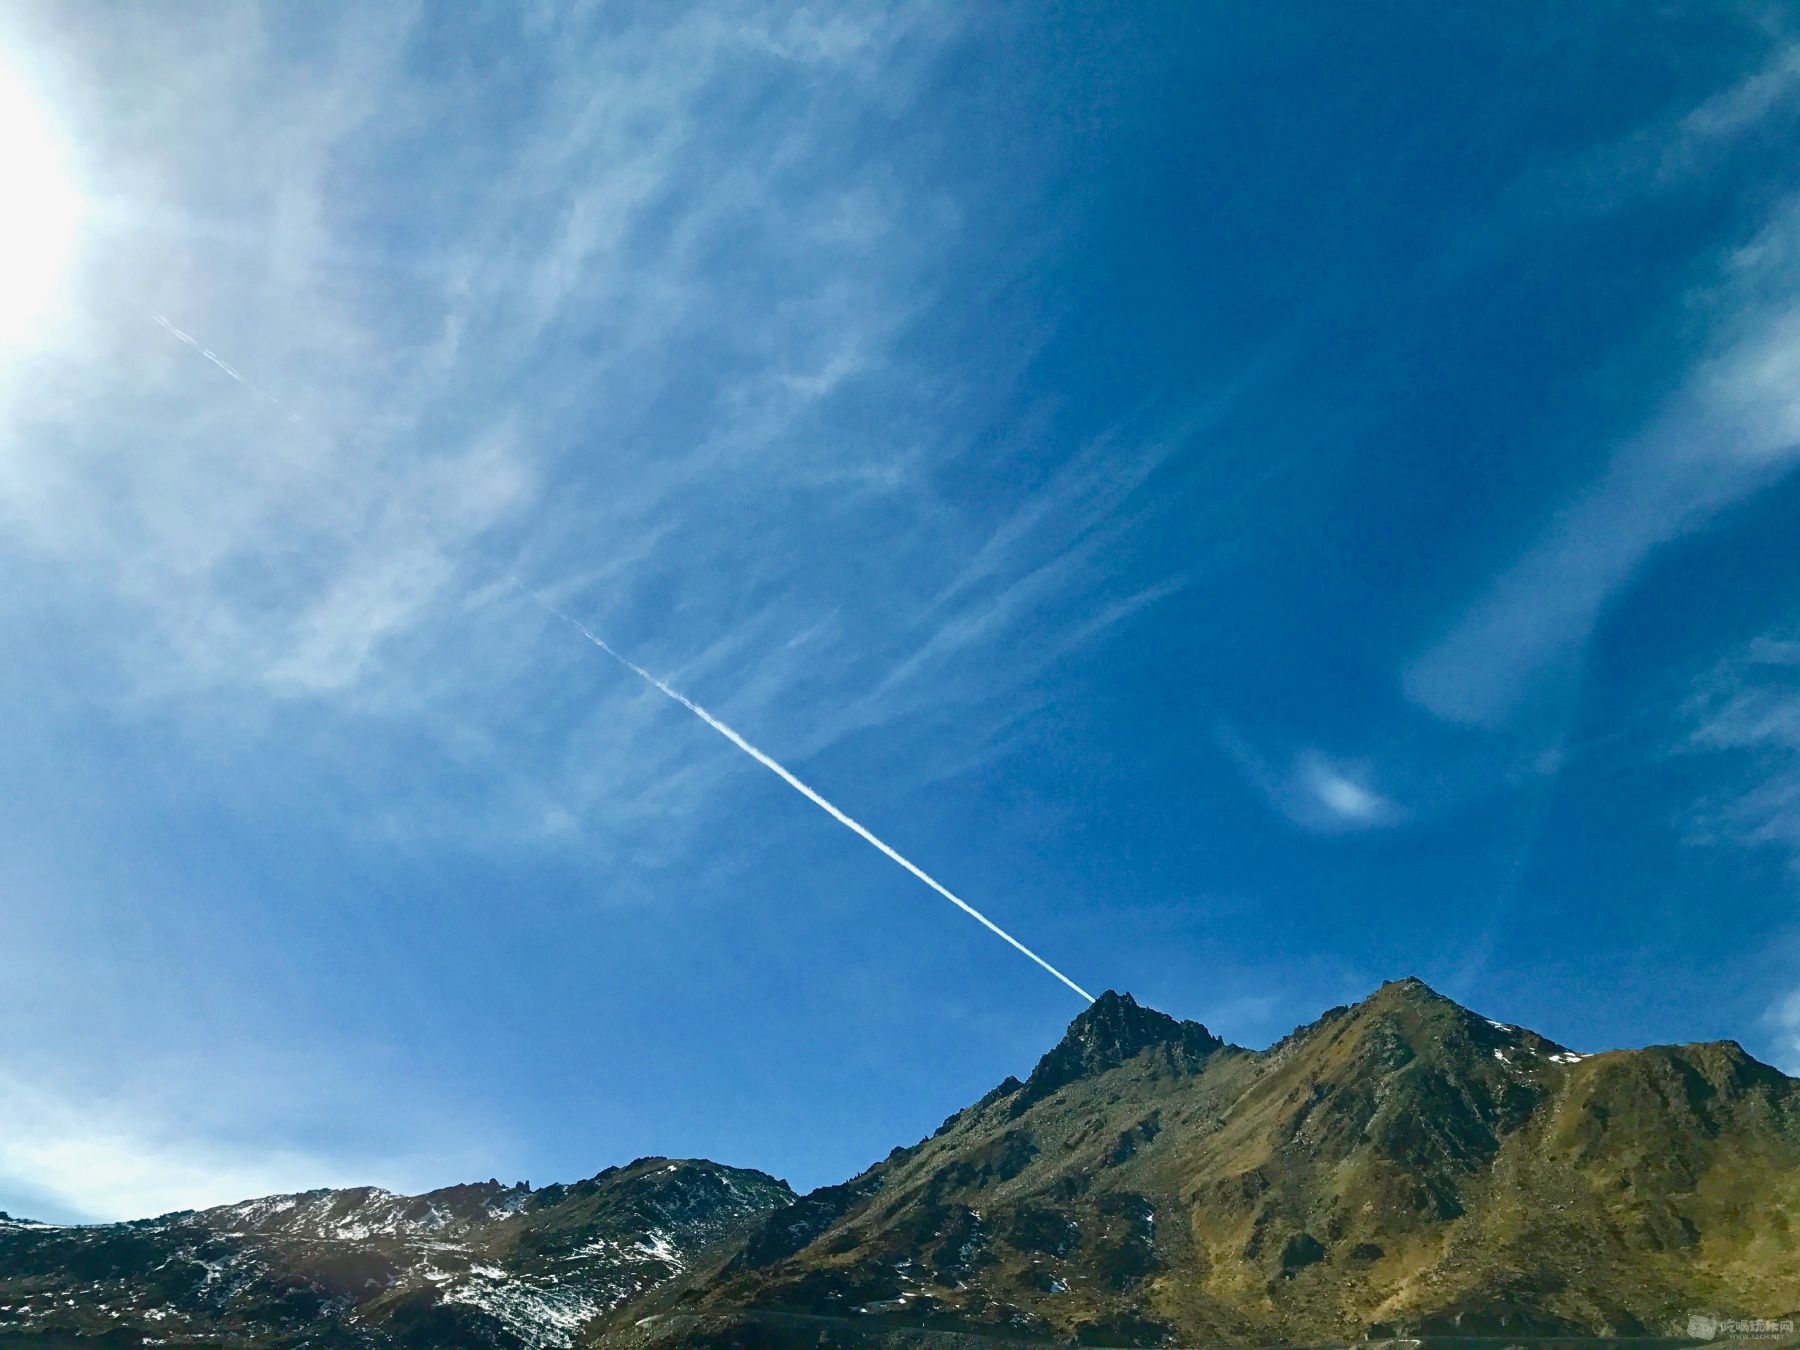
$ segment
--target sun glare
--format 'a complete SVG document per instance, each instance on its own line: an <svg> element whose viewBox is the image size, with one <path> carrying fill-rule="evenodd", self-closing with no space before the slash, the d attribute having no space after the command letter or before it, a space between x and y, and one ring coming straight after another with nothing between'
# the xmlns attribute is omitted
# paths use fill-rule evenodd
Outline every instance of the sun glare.
<svg viewBox="0 0 1800 1350"><path fill-rule="evenodd" d="M61 294L84 208L82 196L71 173L62 136L35 92L11 70L0 65L0 345L26 343L40 332Z"/></svg>

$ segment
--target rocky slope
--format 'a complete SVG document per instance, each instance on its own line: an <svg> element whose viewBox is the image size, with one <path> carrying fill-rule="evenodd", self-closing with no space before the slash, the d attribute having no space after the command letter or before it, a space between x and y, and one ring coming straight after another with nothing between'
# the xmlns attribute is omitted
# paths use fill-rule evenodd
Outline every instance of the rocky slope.
<svg viewBox="0 0 1800 1350"><path fill-rule="evenodd" d="M1011 1079L924 1140L844 1184L814 1193L764 1218L727 1261L661 1288L608 1333L615 1343L652 1341L663 1322L688 1340L725 1337L733 1310L765 1309L874 1326L951 1326L1101 1344L1332 1341L1405 1334L1661 1335L1699 1309L1737 1318L1800 1318L1800 1085L1727 1043L1578 1055L1525 1029L1492 1023L1409 979L1323 1017L1265 1052L1246 1051L1110 992L1084 1013L1023 1083Z"/></svg>
<svg viewBox="0 0 1800 1350"><path fill-rule="evenodd" d="M792 1201L793 1192L767 1175L712 1164L652 1158L567 1186L463 1185L411 1198L369 1188L290 1195L125 1224L67 1228L0 1220L0 1339L10 1332L207 1343L539 1347L568 1346L595 1316L682 1272L699 1255L755 1217Z"/></svg>
<svg viewBox="0 0 1800 1350"><path fill-rule="evenodd" d="M1800 1319L1800 1085L1727 1042L1580 1055L1522 1028L1493 1023L1406 979L1255 1052L1109 992L1082 1014L1023 1082L1011 1078L924 1139L848 1181L798 1198L773 1178L705 1163L646 1159L570 1187L462 1186L411 1199L365 1189L283 1197L134 1224L72 1229L0 1224L0 1347L11 1330L254 1345L886 1347L975 1346L972 1336L1107 1345L1325 1343L1396 1337L1669 1337L1698 1312L1730 1319Z"/></svg>

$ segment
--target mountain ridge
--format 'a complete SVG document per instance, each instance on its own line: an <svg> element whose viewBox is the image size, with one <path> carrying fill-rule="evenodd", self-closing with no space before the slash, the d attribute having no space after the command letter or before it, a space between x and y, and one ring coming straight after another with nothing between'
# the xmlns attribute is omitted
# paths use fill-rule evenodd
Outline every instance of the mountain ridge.
<svg viewBox="0 0 1800 1350"><path fill-rule="evenodd" d="M1800 1229L1800 1085L1731 1043L1580 1054L1535 1032L1474 1014L1415 978L1387 982L1362 1002L1333 1009L1264 1050L1244 1050L1109 991L1023 1083L1010 1079L932 1136L844 1183L807 1196L808 1222L790 1227L786 1210L758 1222L783 1242L748 1240L724 1270L655 1292L647 1305L859 1318L1096 1343L1353 1339L1408 1331L1615 1335L1660 1332L1694 1307L1732 1306L1741 1317L1787 1315L1800 1306L1800 1266L1787 1235ZM1767 1194L1728 1194L1736 1158L1757 1150ZM1748 1237L1733 1240L1748 1210Z"/></svg>
<svg viewBox="0 0 1800 1350"><path fill-rule="evenodd" d="M1580 1054L1525 1028L1484 1018L1409 976L1325 1013L1263 1050L1246 1049L1110 990L1081 1012L1023 1080L1010 1076L926 1137L844 1181L799 1195L769 1174L697 1160L642 1158L569 1185L470 1183L407 1197L368 1187L298 1193L120 1224L83 1227L0 1221L0 1332L294 1345L541 1347L901 1343L944 1332L1091 1344L1315 1342L1401 1335L1665 1335L1691 1312L1780 1319L1800 1312L1800 1083L1726 1041Z"/></svg>

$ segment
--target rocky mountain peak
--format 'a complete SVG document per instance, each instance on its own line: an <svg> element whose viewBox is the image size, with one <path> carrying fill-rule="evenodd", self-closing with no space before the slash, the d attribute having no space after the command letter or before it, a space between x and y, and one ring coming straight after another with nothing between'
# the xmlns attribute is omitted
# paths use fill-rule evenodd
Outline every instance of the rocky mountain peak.
<svg viewBox="0 0 1800 1350"><path fill-rule="evenodd" d="M1018 1110L1070 1083L1115 1068L1153 1048L1163 1048L1175 1067L1195 1071L1223 1042L1197 1022L1178 1020L1162 1012L1140 1006L1130 994L1107 990L1071 1022L1061 1042L1039 1061L1014 1106Z"/></svg>
<svg viewBox="0 0 1800 1350"><path fill-rule="evenodd" d="M1095 1051L1115 1053L1126 1058L1146 1047L1171 1038L1183 1024L1167 1014L1138 1004L1131 994L1107 990L1070 1022L1062 1044L1077 1043Z"/></svg>
<svg viewBox="0 0 1800 1350"><path fill-rule="evenodd" d="M1401 1005L1423 1008L1441 1009L1446 1007L1461 1008L1453 1000L1439 992L1417 976L1408 976L1385 982L1364 1001L1371 1005Z"/></svg>

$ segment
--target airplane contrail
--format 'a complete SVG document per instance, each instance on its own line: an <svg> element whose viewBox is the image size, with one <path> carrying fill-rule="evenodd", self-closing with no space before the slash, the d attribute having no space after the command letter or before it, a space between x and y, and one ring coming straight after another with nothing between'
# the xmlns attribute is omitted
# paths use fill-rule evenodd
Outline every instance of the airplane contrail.
<svg viewBox="0 0 1800 1350"><path fill-rule="evenodd" d="M1085 989L839 808L710 712L623 655L574 617L557 608L510 573L502 573L513 587L554 617L570 625L595 646L671 700L675 701L833 818L1091 1004L1096 1000ZM155 323L243 387L288 414L290 420L299 423L298 417L207 347L160 314L152 314ZM430 519L420 512L420 518L430 525Z"/></svg>
<svg viewBox="0 0 1800 1350"><path fill-rule="evenodd" d="M238 370L190 334L176 326L160 313L154 313L150 316L158 326L191 349L241 386L286 414L290 422L299 423L299 418L272 395L247 378Z"/></svg>
<svg viewBox="0 0 1800 1350"><path fill-rule="evenodd" d="M521 591L555 617L567 623L607 655L691 713L815 805L1090 1003L1095 998L1070 978L798 778L724 722L644 668L627 658L580 622L510 577Z"/></svg>

